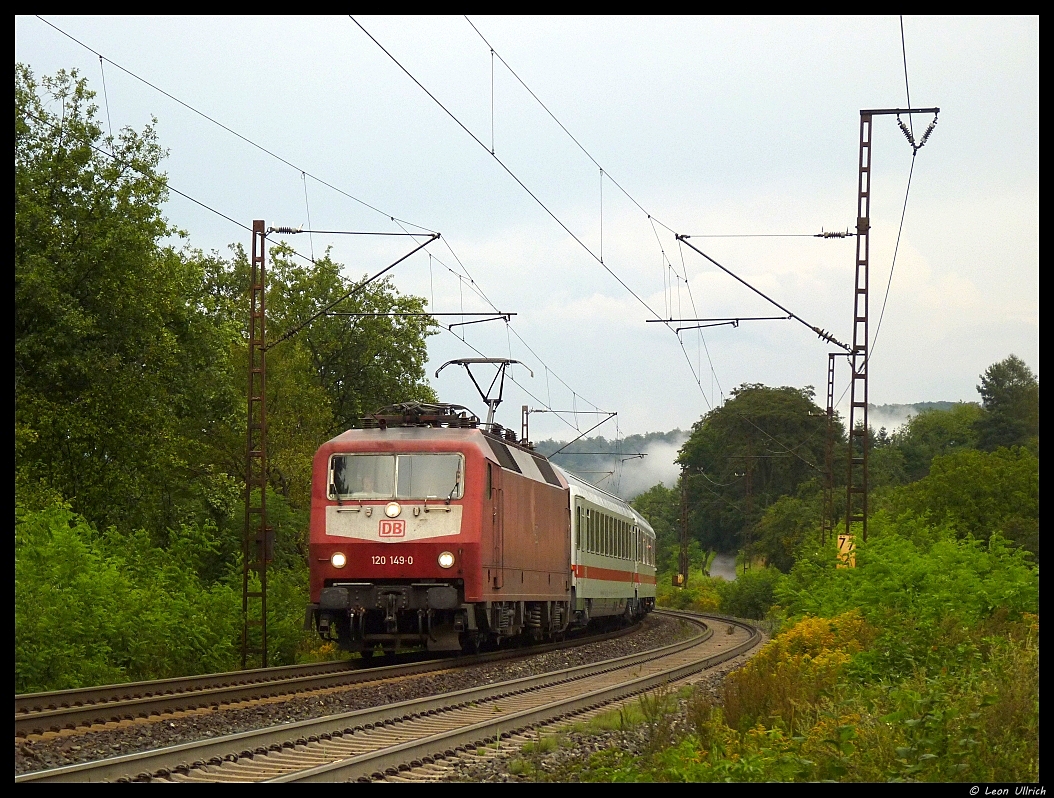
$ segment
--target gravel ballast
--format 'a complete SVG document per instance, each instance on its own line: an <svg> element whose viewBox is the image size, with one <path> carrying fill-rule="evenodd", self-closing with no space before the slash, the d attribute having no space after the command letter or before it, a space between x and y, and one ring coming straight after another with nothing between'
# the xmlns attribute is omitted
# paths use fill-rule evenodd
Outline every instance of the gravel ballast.
<svg viewBox="0 0 1054 798"><path fill-rule="evenodd" d="M669 617L650 615L644 621L641 629L619 638L541 654L512 662L506 661L444 672L402 677L395 681L362 684L253 703L247 706L194 711L134 722L114 728L93 729L15 741L15 774L46 769L287 723L389 704L562 669L635 653L678 641L692 634L696 627Z"/></svg>
<svg viewBox="0 0 1054 798"><path fill-rule="evenodd" d="M623 730L578 731L572 727L591 717L612 711L620 704L614 704L602 710L586 713L571 723L564 721L525 735L529 739L538 733L538 739L555 736L560 741L552 750L524 752L519 745L506 745L503 751L485 751L480 754L451 758L442 761L443 773L435 780L461 782L497 782L578 781L578 775L591 755L608 749L617 748L632 755L643 756L649 744L648 733L642 724ZM715 703L720 703L720 688L727 674L740 667L762 647L763 643L749 651L687 680L680 684L692 683L695 688L707 692ZM687 698L679 697L668 712L672 740L679 740L693 731L687 716ZM632 703L640 699L634 698L622 703Z"/></svg>

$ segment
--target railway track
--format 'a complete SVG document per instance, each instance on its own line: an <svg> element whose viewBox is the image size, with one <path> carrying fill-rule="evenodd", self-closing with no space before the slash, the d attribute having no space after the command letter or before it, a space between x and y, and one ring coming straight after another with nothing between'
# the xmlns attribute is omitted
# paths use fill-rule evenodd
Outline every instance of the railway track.
<svg viewBox="0 0 1054 798"><path fill-rule="evenodd" d="M627 634L640 626L636 625L613 632L577 636L562 642L468 656L422 659L392 665L372 666L368 660L332 662L269 668L51 692L15 695L15 737L90 726L94 724L135 719L206 707L220 707L242 701L297 694L319 689L356 684L525 657L582 644L601 641Z"/></svg>
<svg viewBox="0 0 1054 798"><path fill-rule="evenodd" d="M681 613L667 613L696 623L699 631L689 639L648 651L541 675L530 676L444 694L122 756L16 776L16 782L56 781L73 782L98 781L342 781L377 778L452 755L455 751L482 746L541 723L546 723L679 680L736 656L758 644L761 633L746 623L718 619L718 627L732 633L715 634L702 617Z"/></svg>

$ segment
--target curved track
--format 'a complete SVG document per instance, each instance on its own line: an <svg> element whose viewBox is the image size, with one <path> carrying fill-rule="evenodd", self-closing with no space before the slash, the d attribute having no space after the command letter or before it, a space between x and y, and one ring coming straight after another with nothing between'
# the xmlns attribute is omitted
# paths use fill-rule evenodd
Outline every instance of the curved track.
<svg viewBox="0 0 1054 798"><path fill-rule="evenodd" d="M509 649L477 655L426 659L411 655L411 662L376 667L367 659L270 668L50 692L15 695L15 738L50 731L87 727L93 724L125 720L205 707L218 707L241 701L297 694L312 690L355 684L524 657L621 636L640 627L635 625L613 632L577 636L559 643Z"/></svg>
<svg viewBox="0 0 1054 798"><path fill-rule="evenodd" d="M217 781L341 781L375 778L442 757L460 748L482 745L536 724L545 723L670 683L739 655L760 642L759 630L745 623L717 618L734 633L715 635L700 616L666 612L695 623L700 629L691 639L649 651L537 676L531 676L441 695L251 731L218 738L18 776L15 781L61 781L72 782L118 780Z"/></svg>

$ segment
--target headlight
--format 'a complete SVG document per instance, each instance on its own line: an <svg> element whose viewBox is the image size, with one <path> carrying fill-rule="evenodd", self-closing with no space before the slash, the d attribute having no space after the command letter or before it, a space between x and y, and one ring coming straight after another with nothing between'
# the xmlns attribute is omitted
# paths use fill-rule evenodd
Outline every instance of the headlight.
<svg viewBox="0 0 1054 798"><path fill-rule="evenodd" d="M385 508L385 515L390 518L395 518L399 516L401 512L401 505L397 502L393 501L388 503Z"/></svg>
<svg viewBox="0 0 1054 798"><path fill-rule="evenodd" d="M443 551L438 558L438 563L441 568L447 569L453 566L455 559L453 554L448 551Z"/></svg>
<svg viewBox="0 0 1054 798"><path fill-rule="evenodd" d="M332 565L337 568L343 568L346 564L347 560L346 556L342 553L338 552L333 554L330 559Z"/></svg>

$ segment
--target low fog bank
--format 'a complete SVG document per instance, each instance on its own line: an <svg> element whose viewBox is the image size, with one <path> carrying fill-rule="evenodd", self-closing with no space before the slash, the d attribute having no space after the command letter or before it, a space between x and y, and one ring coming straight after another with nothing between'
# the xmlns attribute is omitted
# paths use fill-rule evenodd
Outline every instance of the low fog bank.
<svg viewBox="0 0 1054 798"><path fill-rule="evenodd" d="M675 462L680 448L688 437L687 433L683 433L675 443L657 442L647 445L641 450L647 457L628 460L622 464L621 474L615 475L618 479L614 488L607 488L628 501L660 482L671 488L676 484L681 469Z"/></svg>
<svg viewBox="0 0 1054 798"><path fill-rule="evenodd" d="M562 449L560 453L552 456L552 461L583 479L627 500L661 482L671 487L676 483L680 468L674 463L680 448L688 437L688 432L676 429L671 431L633 435L619 441L609 440L601 436L582 439L565 448L565 442L550 440L537 442L536 450L547 457ZM637 457L638 452L644 454L643 458Z"/></svg>
<svg viewBox="0 0 1054 798"><path fill-rule="evenodd" d="M660 483L672 488L676 484L680 470L675 460L689 433L680 429L629 436L619 441L606 439L602 436L580 439L565 448L566 441L546 440L537 442L536 448L539 453L551 457L554 463L607 491L629 500ZM891 434L920 412L928 410L947 410L958 404L949 400L908 404L868 405L869 424L875 432L884 427ZM644 453L644 458L634 457L638 453Z"/></svg>
<svg viewBox="0 0 1054 798"><path fill-rule="evenodd" d="M868 418L869 426L876 431L884 427L890 434L920 412L927 410L948 410L955 406L957 402L943 401L923 402L912 404L898 404L868 405Z"/></svg>

